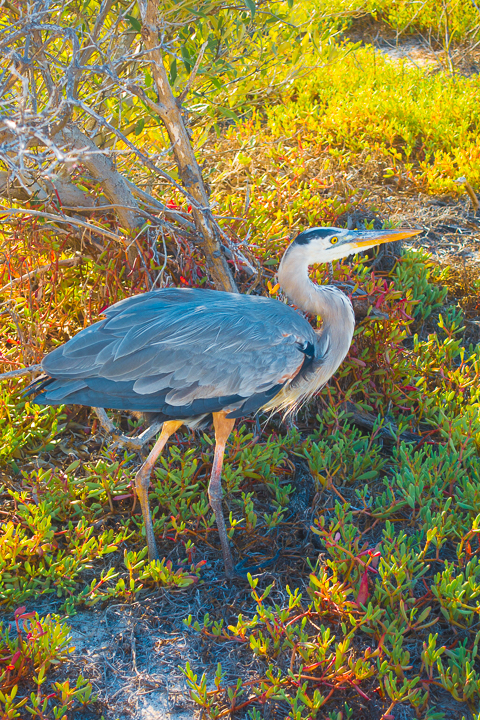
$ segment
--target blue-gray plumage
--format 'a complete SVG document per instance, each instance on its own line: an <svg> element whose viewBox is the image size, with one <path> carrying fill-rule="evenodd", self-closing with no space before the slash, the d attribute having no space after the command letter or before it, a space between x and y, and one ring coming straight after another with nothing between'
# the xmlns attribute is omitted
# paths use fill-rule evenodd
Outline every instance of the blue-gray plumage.
<svg viewBox="0 0 480 720"><path fill-rule="evenodd" d="M255 411L265 403L305 366L322 357L322 347L309 323L291 307L271 299L209 290L168 288L123 300L105 311L105 319L86 329L44 358L42 368L51 378L35 402L51 404L70 403L160 413L170 419L194 419L197 415L231 408L233 413L241 413L248 400L250 412ZM314 355L307 356L308 348L315 348Z"/></svg>
<svg viewBox="0 0 480 720"><path fill-rule="evenodd" d="M289 411L296 408L321 388L334 373L348 352L354 331L354 313L349 299L334 286L318 286L309 279L309 265L335 260L382 243L415 235L419 231L350 231L338 228L312 228L300 234L287 249L279 268L278 279L287 295L300 310L322 316L322 328L315 332L300 312L276 300L209 290L168 288L131 297L105 310L105 319L87 328L45 357L41 365L46 375L33 383L26 391L36 395L36 403L54 405L66 403L153 413L164 422L161 434L149 457L137 474L137 490L144 515L150 559L158 558L147 496L151 470L168 437L183 424L195 426L213 416L216 434L216 451L209 491L209 498L217 520L227 576L233 574L233 564L221 506L221 470L225 444L236 418L260 409Z"/></svg>

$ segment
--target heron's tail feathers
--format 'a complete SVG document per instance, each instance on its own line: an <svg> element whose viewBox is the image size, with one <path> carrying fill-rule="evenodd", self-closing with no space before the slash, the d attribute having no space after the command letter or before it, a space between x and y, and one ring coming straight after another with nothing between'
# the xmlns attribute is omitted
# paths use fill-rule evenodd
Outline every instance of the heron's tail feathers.
<svg viewBox="0 0 480 720"><path fill-rule="evenodd" d="M53 383L55 379L45 374L36 378L31 382L27 386L22 393L22 397L35 396L41 392L52 383Z"/></svg>

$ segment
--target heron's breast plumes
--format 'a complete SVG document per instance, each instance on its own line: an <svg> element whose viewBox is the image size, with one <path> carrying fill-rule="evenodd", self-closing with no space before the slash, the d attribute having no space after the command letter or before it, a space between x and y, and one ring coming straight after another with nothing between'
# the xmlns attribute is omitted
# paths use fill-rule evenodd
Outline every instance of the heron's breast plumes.
<svg viewBox="0 0 480 720"><path fill-rule="evenodd" d="M322 316L323 325L317 336L313 358L305 361L297 374L261 409L283 411L288 414L297 412L300 407L322 389L338 368L347 354L351 344L354 330L354 316L352 304L346 296L336 288L331 286L314 286L312 282L308 292L315 297L315 306L314 311Z"/></svg>

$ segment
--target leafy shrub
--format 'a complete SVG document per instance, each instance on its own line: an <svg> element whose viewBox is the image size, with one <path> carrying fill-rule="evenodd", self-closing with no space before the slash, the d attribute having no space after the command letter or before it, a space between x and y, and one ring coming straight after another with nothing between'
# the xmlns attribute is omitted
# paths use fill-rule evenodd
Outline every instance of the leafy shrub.
<svg viewBox="0 0 480 720"><path fill-rule="evenodd" d="M70 645L69 627L49 615L41 619L35 612L25 613L25 606L16 610L14 614L15 625L13 631L8 623L0 622L0 711L6 720L22 717L32 717L41 720L67 720L73 710L81 709L96 699L92 692L92 685L79 675L73 687L69 681L52 681L51 676L59 665L68 661L69 654L75 649Z"/></svg>
<svg viewBox="0 0 480 720"><path fill-rule="evenodd" d="M411 289L411 298L414 303L413 314L416 320L421 323L428 319L435 311L442 307L448 291L442 283L446 278L447 270L440 271L432 261L431 255L422 249L407 249L403 254L395 269L394 279L395 287L405 293Z"/></svg>

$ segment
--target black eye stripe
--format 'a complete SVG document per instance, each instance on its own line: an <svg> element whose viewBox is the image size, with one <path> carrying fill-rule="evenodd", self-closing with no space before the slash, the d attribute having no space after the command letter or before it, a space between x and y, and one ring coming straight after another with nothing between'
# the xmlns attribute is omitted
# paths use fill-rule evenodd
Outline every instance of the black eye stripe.
<svg viewBox="0 0 480 720"><path fill-rule="evenodd" d="M328 238L335 229L336 228L309 228L298 235L292 244L299 245L305 245L309 244L312 240L319 239Z"/></svg>

